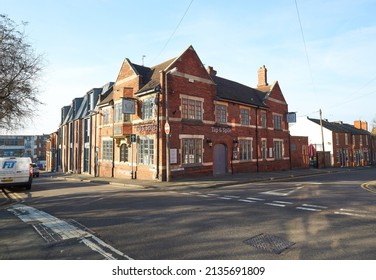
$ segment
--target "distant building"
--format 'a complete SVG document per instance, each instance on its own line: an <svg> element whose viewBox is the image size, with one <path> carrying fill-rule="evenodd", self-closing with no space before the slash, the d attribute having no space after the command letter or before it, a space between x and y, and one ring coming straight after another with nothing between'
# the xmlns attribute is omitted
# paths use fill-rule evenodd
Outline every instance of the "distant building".
<svg viewBox="0 0 376 280"><path fill-rule="evenodd" d="M324 152L330 154L329 159L324 162L325 166L342 167L349 167L370 165L375 163L376 156L375 151L375 138L368 130L368 124L364 121L354 121L354 125L347 124L340 121L336 122L330 122L327 120L322 120L322 133L321 128L320 120L306 117L299 117L296 123L290 126L290 131L291 135L300 135L307 136L309 144L311 147L311 158L315 158L317 153Z"/></svg>
<svg viewBox="0 0 376 280"><path fill-rule="evenodd" d="M0 135L0 157L30 157L33 162L42 161L46 161L46 142L50 135Z"/></svg>

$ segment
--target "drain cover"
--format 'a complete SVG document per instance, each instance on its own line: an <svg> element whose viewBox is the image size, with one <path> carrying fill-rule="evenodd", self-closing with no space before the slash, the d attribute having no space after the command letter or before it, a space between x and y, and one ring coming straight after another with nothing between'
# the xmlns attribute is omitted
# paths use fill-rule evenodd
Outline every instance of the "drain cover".
<svg viewBox="0 0 376 280"><path fill-rule="evenodd" d="M244 241L245 244L249 245L262 250L273 253L278 254L282 253L282 252L290 247L295 244L295 243L280 237L274 235L264 234L260 234Z"/></svg>

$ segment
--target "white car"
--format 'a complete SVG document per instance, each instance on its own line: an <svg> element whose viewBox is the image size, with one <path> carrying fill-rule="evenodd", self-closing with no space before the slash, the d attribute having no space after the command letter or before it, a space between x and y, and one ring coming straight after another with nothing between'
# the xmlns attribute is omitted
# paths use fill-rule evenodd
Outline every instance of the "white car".
<svg viewBox="0 0 376 280"><path fill-rule="evenodd" d="M7 157L3 158L0 158L0 187L16 186L25 187L29 190L31 188L33 177L33 172L32 163L30 158L14 157Z"/></svg>

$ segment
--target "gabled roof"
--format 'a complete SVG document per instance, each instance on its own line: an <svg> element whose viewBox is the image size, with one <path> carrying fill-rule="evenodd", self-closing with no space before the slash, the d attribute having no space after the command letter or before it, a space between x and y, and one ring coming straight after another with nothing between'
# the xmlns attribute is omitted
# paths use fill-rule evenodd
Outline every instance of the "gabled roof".
<svg viewBox="0 0 376 280"><path fill-rule="evenodd" d="M323 127L333 132L344 133L349 133L355 135L368 135L370 134L367 130L359 129L352 125L340 122L330 122L326 120L322 120L322 123ZM316 124L320 125L320 121L321 120L317 119L307 118Z"/></svg>
<svg viewBox="0 0 376 280"><path fill-rule="evenodd" d="M212 76L213 81L217 84L217 98L242 103L259 107L267 108L267 107L263 100L264 93L258 90L244 85L227 79L216 76Z"/></svg>
<svg viewBox="0 0 376 280"><path fill-rule="evenodd" d="M140 90L135 94L145 92L153 89L160 85L160 72L166 70L166 68L176 59L174 58L150 68L143 66L132 64L134 68L142 78L142 85L140 86Z"/></svg>

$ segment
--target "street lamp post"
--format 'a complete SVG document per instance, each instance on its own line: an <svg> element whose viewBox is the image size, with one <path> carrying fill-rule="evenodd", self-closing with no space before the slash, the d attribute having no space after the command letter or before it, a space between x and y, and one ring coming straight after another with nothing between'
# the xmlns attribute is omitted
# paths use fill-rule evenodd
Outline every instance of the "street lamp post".
<svg viewBox="0 0 376 280"><path fill-rule="evenodd" d="M168 100L168 81L167 76L168 74L172 74L177 72L177 68L175 67L165 73L165 121L166 143L166 181L169 182L170 180L170 133L170 129L166 129L167 127L169 128L169 114L168 105L169 107Z"/></svg>

